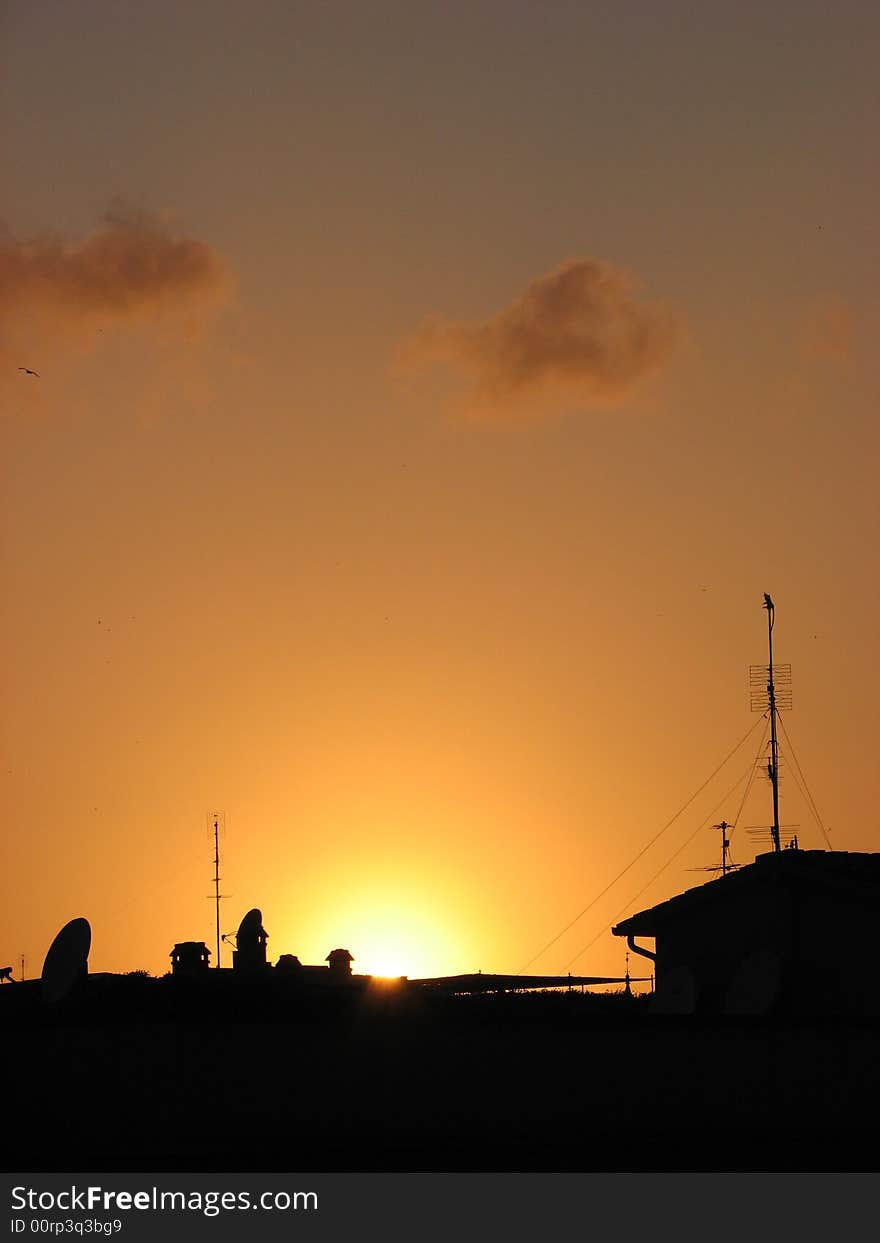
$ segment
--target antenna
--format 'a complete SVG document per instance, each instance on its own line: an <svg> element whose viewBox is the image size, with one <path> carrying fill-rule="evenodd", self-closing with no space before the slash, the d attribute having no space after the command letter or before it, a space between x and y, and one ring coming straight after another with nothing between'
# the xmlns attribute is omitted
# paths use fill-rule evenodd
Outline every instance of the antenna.
<svg viewBox="0 0 880 1243"><path fill-rule="evenodd" d="M214 851L214 876L213 880L214 890L215 915L216 953L215 967L219 969L221 965L220 957L221 949L220 918L220 905L221 897L227 896L220 894L219 887L220 883L219 864L219 838L221 833L225 833L225 811L208 812L208 820L209 832L213 833Z"/></svg>
<svg viewBox="0 0 880 1243"><path fill-rule="evenodd" d="M710 827L720 830L722 837L721 845L722 847L721 864L699 868L687 869L693 871L720 872L722 876L742 866L730 861L730 840L727 835L727 830L731 830L734 826L723 820L719 823Z"/></svg>
<svg viewBox="0 0 880 1243"><path fill-rule="evenodd" d="M798 839L796 831L800 824L780 824L779 831L780 849L798 849ZM747 834L757 843L762 843L769 837L772 844L773 829L765 825L746 826Z"/></svg>
<svg viewBox="0 0 880 1243"><path fill-rule="evenodd" d="M727 833L727 829L731 827L724 819L717 825L713 826L721 831L722 841L722 855L721 870L723 876L736 865L732 864L729 859L730 843Z"/></svg>
<svg viewBox="0 0 880 1243"><path fill-rule="evenodd" d="M24 983L25 975L25 964L26 960L23 952L20 956L20 981Z"/></svg>
<svg viewBox="0 0 880 1243"><path fill-rule="evenodd" d="M772 648L772 634L775 618L775 609L770 595L764 592L764 605L768 615L768 644L769 674L767 688L771 728L771 758L768 770L771 780L773 803L773 818L772 835L774 850L780 852L778 793L778 751L776 721L776 705Z"/></svg>
<svg viewBox="0 0 880 1243"><path fill-rule="evenodd" d="M771 728L770 759L767 765L767 774L771 783L773 806L773 821L771 829L771 837L774 851L780 852L779 819L777 713L780 707L791 708L791 665L773 666L772 634L775 618L774 604L769 594L764 593L764 607L768 614L768 665L750 665L751 711L769 711Z"/></svg>

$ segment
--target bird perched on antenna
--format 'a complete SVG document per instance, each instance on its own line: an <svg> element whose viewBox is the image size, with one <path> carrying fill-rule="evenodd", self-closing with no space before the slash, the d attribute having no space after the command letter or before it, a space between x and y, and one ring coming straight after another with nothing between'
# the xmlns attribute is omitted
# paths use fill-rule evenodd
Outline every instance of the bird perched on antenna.
<svg viewBox="0 0 880 1243"><path fill-rule="evenodd" d="M18 369L28 375L40 378L38 373L31 369L19 365Z"/></svg>

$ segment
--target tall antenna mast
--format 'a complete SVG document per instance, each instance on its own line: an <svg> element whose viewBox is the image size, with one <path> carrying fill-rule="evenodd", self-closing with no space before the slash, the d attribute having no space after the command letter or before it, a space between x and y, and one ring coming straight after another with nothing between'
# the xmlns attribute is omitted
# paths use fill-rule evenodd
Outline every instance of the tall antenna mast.
<svg viewBox="0 0 880 1243"><path fill-rule="evenodd" d="M214 852L214 875L213 879L215 910L215 931L216 953L215 967L219 968L221 964L220 956L221 950L220 917L220 901L222 896L220 891L219 856L219 836L225 828L225 812L219 811L208 814L209 830L213 832Z"/></svg>
<svg viewBox="0 0 880 1243"><path fill-rule="evenodd" d="M779 766L777 728L777 714L780 706L791 708L791 666L787 664L774 669L772 635L775 619L775 611L773 601L768 593L764 593L764 606L768 615L768 666L750 666L751 704L753 711L769 711L770 723L770 758L767 764L767 775L771 783L772 795L773 820L770 830L774 853L780 851L779 798ZM782 687L781 692L777 695L777 686Z"/></svg>
<svg viewBox="0 0 880 1243"><path fill-rule="evenodd" d="M764 593L764 606L768 614L768 683L767 688L770 718L771 756L768 766L768 773L771 782L773 809L773 820L771 831L774 852L780 852L778 792L778 752L776 715L777 711L774 681L772 634L775 617L774 605L769 594Z"/></svg>
<svg viewBox="0 0 880 1243"><path fill-rule="evenodd" d="M219 873L219 821L216 815L213 822L215 852L214 859L214 879L215 901L216 931L216 967L220 968L220 903L219 884L220 880ZM778 850L778 831L777 829L776 844Z"/></svg>

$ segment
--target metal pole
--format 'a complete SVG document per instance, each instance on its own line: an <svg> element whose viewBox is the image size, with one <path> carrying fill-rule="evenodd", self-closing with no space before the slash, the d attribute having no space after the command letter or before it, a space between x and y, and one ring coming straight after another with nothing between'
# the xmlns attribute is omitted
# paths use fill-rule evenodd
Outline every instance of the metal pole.
<svg viewBox="0 0 880 1243"><path fill-rule="evenodd" d="M214 857L215 873L214 877L215 897L216 933L216 968L220 969L220 925L219 864L219 818L215 815L214 823L215 859Z"/></svg>
<svg viewBox="0 0 880 1243"><path fill-rule="evenodd" d="M773 823L771 831L774 851L780 851L778 796L778 753L776 723L776 708L773 672L772 633L774 622L774 606L769 594L764 593L764 606L768 612L768 639L769 661L768 695L771 727L771 759L767 769L771 781L773 804Z"/></svg>
<svg viewBox="0 0 880 1243"><path fill-rule="evenodd" d="M722 876L726 875L728 868L728 856L729 842L726 835L726 831L728 826L726 821L722 820L720 826L722 834L722 867L721 865Z"/></svg>

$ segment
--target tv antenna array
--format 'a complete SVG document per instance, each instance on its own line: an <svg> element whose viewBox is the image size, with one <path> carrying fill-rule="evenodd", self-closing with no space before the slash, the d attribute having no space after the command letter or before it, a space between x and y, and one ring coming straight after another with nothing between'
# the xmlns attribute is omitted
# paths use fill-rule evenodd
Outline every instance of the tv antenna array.
<svg viewBox="0 0 880 1243"><path fill-rule="evenodd" d="M749 671L751 711L769 712L770 722L770 756L766 771L771 784L773 804L773 823L770 831L774 852L781 850L779 828L779 770L777 728L777 715L780 708L790 710L792 705L791 674L791 664L773 665L773 634L775 611L771 597L764 592L764 607L768 614L768 663L764 665L751 665Z"/></svg>
<svg viewBox="0 0 880 1243"><path fill-rule="evenodd" d="M693 871L717 872L723 876L733 870L738 869L741 865L732 862L730 858L730 841L727 831L732 830L734 826L722 819L721 823L711 826L721 832L721 864L689 869Z"/></svg>
<svg viewBox="0 0 880 1243"><path fill-rule="evenodd" d="M221 964L220 901L229 895L221 895L219 889L220 884L219 863L219 840L221 836L225 836L226 824L225 811L212 811L207 814L208 832L213 837L214 853L214 878L213 876L215 911L216 956L215 966L219 969Z"/></svg>

